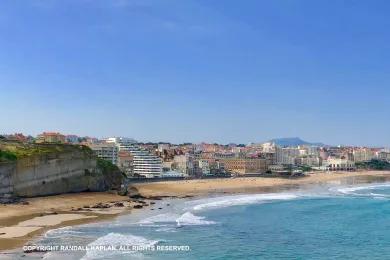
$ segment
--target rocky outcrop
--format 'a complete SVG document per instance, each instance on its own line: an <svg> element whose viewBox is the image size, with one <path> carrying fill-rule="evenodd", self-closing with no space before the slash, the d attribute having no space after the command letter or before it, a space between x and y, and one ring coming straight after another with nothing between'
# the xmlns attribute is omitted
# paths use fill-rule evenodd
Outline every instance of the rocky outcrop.
<svg viewBox="0 0 390 260"><path fill-rule="evenodd" d="M118 188L123 178L120 172L114 166L110 168L105 167L101 167L92 153L88 148L77 146L68 146L63 151L40 154L18 159L16 161L0 163L0 198L11 197L30 197L50 195L65 193L88 191L103 191L114 188Z"/></svg>

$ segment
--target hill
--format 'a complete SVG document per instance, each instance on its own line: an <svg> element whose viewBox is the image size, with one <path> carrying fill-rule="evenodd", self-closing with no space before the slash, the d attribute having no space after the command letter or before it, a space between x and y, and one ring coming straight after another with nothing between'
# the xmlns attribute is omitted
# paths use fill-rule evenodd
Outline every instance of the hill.
<svg viewBox="0 0 390 260"><path fill-rule="evenodd" d="M325 144L318 142L311 142L305 141L298 137L294 137L290 138L278 138L270 140L270 142L272 142L279 146L285 147L290 146L308 145L315 146L326 146Z"/></svg>

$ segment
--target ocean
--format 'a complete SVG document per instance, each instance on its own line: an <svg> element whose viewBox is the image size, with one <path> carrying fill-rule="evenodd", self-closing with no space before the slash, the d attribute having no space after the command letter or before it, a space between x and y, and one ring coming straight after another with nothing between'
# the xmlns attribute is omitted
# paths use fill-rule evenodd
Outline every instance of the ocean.
<svg viewBox="0 0 390 260"><path fill-rule="evenodd" d="M218 259L390 259L390 183L372 183L366 184L339 186L324 185L308 189L290 190L278 193L230 195L181 200L177 199L164 200L155 205L155 210L146 209L105 222L62 228L49 231L34 243L41 245L55 245L80 246L72 250L47 252L42 256L45 259Z"/></svg>

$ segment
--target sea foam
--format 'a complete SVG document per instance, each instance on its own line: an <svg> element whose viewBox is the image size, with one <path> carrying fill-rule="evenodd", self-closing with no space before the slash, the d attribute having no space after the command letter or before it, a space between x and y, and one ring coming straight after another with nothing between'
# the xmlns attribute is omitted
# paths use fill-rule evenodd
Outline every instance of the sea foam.
<svg viewBox="0 0 390 260"><path fill-rule="evenodd" d="M215 224L215 222L213 221L205 220L205 217L201 216L197 216L191 213L191 212L187 212L185 213L177 219L176 220L177 225L179 226L196 225L208 225Z"/></svg>
<svg viewBox="0 0 390 260"><path fill-rule="evenodd" d="M164 214L160 214L146 218L139 222L137 222L141 225L148 225L146 226L152 225L156 223L166 223L175 222L178 217L179 219L180 215L179 214L171 213L166 213Z"/></svg>
<svg viewBox="0 0 390 260"><path fill-rule="evenodd" d="M366 194L357 193L357 191L367 190L371 190L375 189L382 188L390 187L390 183L384 183L382 184L367 185L348 187L339 188L338 187L337 192L348 195L371 196L382 196L386 197L389 195L383 194L378 194L374 193Z"/></svg>
<svg viewBox="0 0 390 260"><path fill-rule="evenodd" d="M227 207L241 205L254 204L263 202L267 201L278 200L289 200L294 199L299 197L295 194L279 193L273 193L271 194L259 194L243 195L225 196L213 198L203 199L189 202L188 204L192 205L191 209L196 211Z"/></svg>
<svg viewBox="0 0 390 260"><path fill-rule="evenodd" d="M178 226L195 225L205 225L216 224L214 223L216 222L212 221L205 220L205 217L201 216L197 216L193 214L190 212L185 212L185 213L180 215L180 214L171 213L161 214L146 218L140 222L138 223L142 226L149 226L162 227L167 225L161 225L161 223L176 223L174 224Z"/></svg>

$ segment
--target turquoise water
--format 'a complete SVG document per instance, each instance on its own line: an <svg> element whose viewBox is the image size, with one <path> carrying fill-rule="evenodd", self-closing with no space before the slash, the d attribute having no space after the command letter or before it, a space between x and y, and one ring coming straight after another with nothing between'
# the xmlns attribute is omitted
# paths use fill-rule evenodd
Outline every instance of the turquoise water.
<svg viewBox="0 0 390 260"><path fill-rule="evenodd" d="M341 187L322 187L316 190L267 194L261 194L226 196L185 201L171 201L169 206L164 205L164 210L123 216L115 221L49 231L39 243L48 244L121 245L125 244L138 245L151 248L159 246L169 245L189 247L190 251L152 251L148 250L128 251L100 251L54 252L45 254L45 259L186 259L364 259L390 259L390 184L370 184L372 185Z"/></svg>

